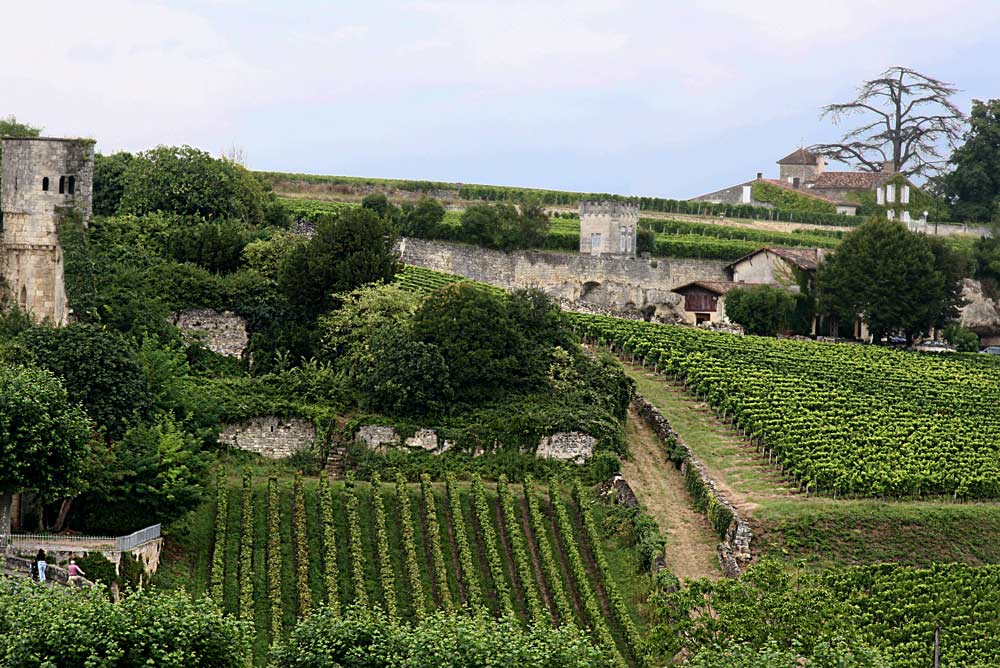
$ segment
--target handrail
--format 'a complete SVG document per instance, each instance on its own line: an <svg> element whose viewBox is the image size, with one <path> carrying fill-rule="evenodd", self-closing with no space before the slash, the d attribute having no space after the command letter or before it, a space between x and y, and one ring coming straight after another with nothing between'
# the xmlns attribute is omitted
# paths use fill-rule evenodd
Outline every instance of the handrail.
<svg viewBox="0 0 1000 668"><path fill-rule="evenodd" d="M0 536L0 545L35 545L55 544L72 545L86 543L94 547L106 547L110 551L122 552L133 549L143 544L161 537L161 524L155 524L127 535L120 536L67 535L14 533L7 536Z"/></svg>

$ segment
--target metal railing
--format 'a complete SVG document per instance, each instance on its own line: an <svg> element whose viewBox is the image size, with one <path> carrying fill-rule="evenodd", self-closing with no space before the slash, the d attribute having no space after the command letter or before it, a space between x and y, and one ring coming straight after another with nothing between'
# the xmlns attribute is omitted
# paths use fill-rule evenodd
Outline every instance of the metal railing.
<svg viewBox="0 0 1000 668"><path fill-rule="evenodd" d="M137 531L129 535L116 538L116 550L121 551L127 551L147 542L160 538L161 534L161 524L156 524L151 526Z"/></svg>
<svg viewBox="0 0 1000 668"><path fill-rule="evenodd" d="M147 542L161 537L161 524L156 524L124 536L64 535L42 534L30 534L14 533L8 536L0 536L0 546L6 545L15 546L65 546L71 548L77 547L90 549L121 552L133 549Z"/></svg>

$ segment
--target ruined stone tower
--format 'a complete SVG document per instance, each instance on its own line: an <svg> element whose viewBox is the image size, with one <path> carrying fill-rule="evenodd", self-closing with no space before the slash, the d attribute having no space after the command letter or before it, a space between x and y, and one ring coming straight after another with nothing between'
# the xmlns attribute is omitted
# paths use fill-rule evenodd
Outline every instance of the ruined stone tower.
<svg viewBox="0 0 1000 668"><path fill-rule="evenodd" d="M639 208L637 204L617 201L581 201L579 205L580 231L580 252L584 254L597 255L607 255L619 257L636 257L636 231L639 218Z"/></svg>
<svg viewBox="0 0 1000 668"><path fill-rule="evenodd" d="M91 216L94 160L94 144L93 140L41 138L4 138L2 142L2 176L0 180L0 275L4 280L7 299L17 304L37 321L49 321L57 325L65 325L70 317L63 277L63 255L57 232L58 223L66 216L79 216L85 224Z"/></svg>

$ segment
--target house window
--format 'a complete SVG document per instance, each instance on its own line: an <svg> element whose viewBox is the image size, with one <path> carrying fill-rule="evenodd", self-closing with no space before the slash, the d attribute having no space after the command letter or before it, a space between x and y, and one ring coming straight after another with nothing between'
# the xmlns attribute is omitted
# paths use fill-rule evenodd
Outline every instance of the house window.
<svg viewBox="0 0 1000 668"><path fill-rule="evenodd" d="M43 177L42 182L42 191L46 193L49 189L49 177Z"/></svg>
<svg viewBox="0 0 1000 668"><path fill-rule="evenodd" d="M892 184L888 184L886 187L886 199L888 203L895 203L896 200L895 195L895 186Z"/></svg>
<svg viewBox="0 0 1000 668"><path fill-rule="evenodd" d="M59 194L65 194L66 181L66 177L64 176L60 176L59 185Z"/></svg>
<svg viewBox="0 0 1000 668"><path fill-rule="evenodd" d="M901 199L902 204L909 204L910 200L910 187L911 186L907 185L902 186Z"/></svg>
<svg viewBox="0 0 1000 668"><path fill-rule="evenodd" d="M891 209L887 210L887 216L888 220L894 220L895 218L895 211L894 209Z"/></svg>
<svg viewBox="0 0 1000 668"><path fill-rule="evenodd" d="M75 194L75 176L68 176L68 194L72 195Z"/></svg>
<svg viewBox="0 0 1000 668"><path fill-rule="evenodd" d="M877 196L877 204L881 206L885 204L885 192L883 188L878 188L876 192Z"/></svg>

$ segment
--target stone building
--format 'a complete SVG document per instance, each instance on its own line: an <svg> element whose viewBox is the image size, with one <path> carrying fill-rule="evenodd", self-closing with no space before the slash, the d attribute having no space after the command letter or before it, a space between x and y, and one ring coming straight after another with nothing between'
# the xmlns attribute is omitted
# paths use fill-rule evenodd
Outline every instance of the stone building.
<svg viewBox="0 0 1000 668"><path fill-rule="evenodd" d="M604 255L622 257L636 257L636 232L639 219L639 204L614 201L581 201L579 205L580 231L580 252L589 255Z"/></svg>
<svg viewBox="0 0 1000 668"><path fill-rule="evenodd" d="M70 315L63 277L63 256L58 236L58 223L66 217L76 216L86 224L92 213L92 194L94 159L94 144L93 140L42 138L4 138L2 142L2 184L0 188L0 275L3 279L4 301L12 301L38 321L49 321L57 325L66 325Z"/></svg>

